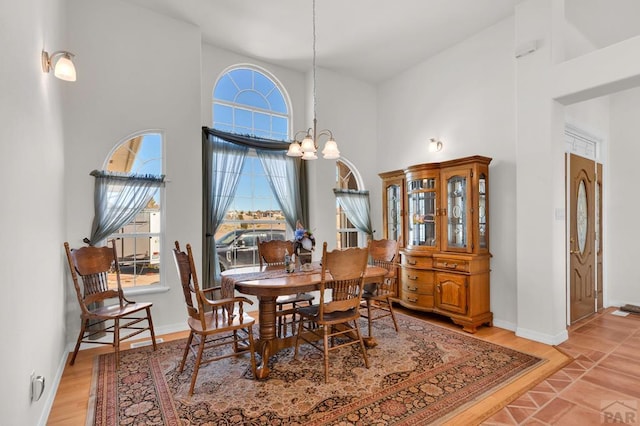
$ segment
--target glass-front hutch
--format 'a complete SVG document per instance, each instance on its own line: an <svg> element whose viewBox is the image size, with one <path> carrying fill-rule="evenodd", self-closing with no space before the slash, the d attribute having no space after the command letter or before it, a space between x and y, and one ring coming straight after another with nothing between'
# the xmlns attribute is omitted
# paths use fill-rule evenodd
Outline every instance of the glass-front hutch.
<svg viewBox="0 0 640 426"><path fill-rule="evenodd" d="M402 252L398 295L397 302L408 308L434 312L449 316L456 323L462 325L465 331L475 332L478 326L485 324L491 325L493 318L490 308L490 285L489 281L490 265L489 240L489 169L490 157L473 156L437 163L428 163L411 166L404 170L405 205L406 211L397 222L404 222L405 232L405 248ZM383 217L385 229L389 226L390 215Z"/></svg>

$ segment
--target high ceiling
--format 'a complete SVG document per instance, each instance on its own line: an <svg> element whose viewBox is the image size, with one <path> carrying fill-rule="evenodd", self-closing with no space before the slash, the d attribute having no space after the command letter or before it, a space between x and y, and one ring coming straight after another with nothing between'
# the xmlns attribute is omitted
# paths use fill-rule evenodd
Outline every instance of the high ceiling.
<svg viewBox="0 0 640 426"><path fill-rule="evenodd" d="M461 41L512 14L519 0L316 0L317 66L373 83L382 81ZM312 0L124 0L195 25L201 28L204 42L257 59L302 71L310 70L312 53ZM589 38L597 44L611 44L611 38L619 40L640 33L637 18L640 14L640 0L566 0L567 18L582 30L586 27Z"/></svg>

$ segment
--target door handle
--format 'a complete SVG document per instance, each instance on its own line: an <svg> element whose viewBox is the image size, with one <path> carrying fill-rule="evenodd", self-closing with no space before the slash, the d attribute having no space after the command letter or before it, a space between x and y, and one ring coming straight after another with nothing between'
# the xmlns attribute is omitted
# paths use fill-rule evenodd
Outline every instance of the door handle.
<svg viewBox="0 0 640 426"><path fill-rule="evenodd" d="M580 254L580 251L577 249L572 248L575 246L575 239L572 237L570 240L570 254Z"/></svg>

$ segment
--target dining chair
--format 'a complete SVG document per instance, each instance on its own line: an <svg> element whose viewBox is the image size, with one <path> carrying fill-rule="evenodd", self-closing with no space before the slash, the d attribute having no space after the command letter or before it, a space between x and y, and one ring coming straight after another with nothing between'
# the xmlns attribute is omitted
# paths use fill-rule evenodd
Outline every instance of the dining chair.
<svg viewBox="0 0 640 426"><path fill-rule="evenodd" d="M65 241L64 246L72 279L81 311L81 327L75 348L70 361L70 365L74 364L81 343L108 344L114 346L116 368L119 368L120 343L146 331L150 333L154 352L157 348L151 313L152 303L137 303L126 298L122 289L119 264L115 241L111 240L111 246L96 247L91 246L74 249ZM105 333L111 333L113 337L109 343L97 339ZM129 330L125 336L121 334L121 330Z"/></svg>
<svg viewBox="0 0 640 426"><path fill-rule="evenodd" d="M372 338L372 322L389 316L392 318L395 330L399 331L397 322L393 308L392 300L397 294L399 259L399 244L398 240L386 239L370 241L369 264L385 268L387 272L382 281L382 282L365 286L361 303L361 316L368 319L368 336Z"/></svg>
<svg viewBox="0 0 640 426"><path fill-rule="evenodd" d="M301 302L311 306L315 297L309 293L298 293L296 294L278 296L276 300L277 314L276 312L277 324L276 330L278 337L286 336L288 327L290 324L292 335L295 331L295 326L297 323L297 311ZM285 254L288 252L291 256L294 252L294 245L292 241L278 240L262 241L258 238L257 242L260 267L267 266L280 266L285 267Z"/></svg>
<svg viewBox="0 0 640 426"><path fill-rule="evenodd" d="M327 242L323 247L319 304L306 307L301 307L298 311L301 318L298 325L294 355L295 360L298 356L300 341L302 340L324 353L324 360L325 382L329 380L329 352L350 345L359 345L364 359L365 367L369 368L368 358L358 324L360 316L359 309L363 288L369 248L351 248L340 250L327 251ZM331 290L331 300L326 300L325 290ZM322 346L318 345L318 340L322 340Z"/></svg>
<svg viewBox="0 0 640 426"><path fill-rule="evenodd" d="M251 366L254 377L256 376L256 366L255 351L252 326L256 323L254 319L244 312L244 303L253 304L251 300L244 297L236 297L232 294L226 294L219 286L200 290L190 243L186 245L186 253L180 249L179 241L176 241L173 251L174 258L180 279L187 308L190 333L185 346L179 372L183 372L188 354L191 350L196 358L189 391L189 395L193 395L198 373L201 366L212 362L246 353L250 354ZM218 348L216 351L203 358L203 351ZM221 296L213 301L207 294ZM224 346L231 346L231 350L224 351Z"/></svg>

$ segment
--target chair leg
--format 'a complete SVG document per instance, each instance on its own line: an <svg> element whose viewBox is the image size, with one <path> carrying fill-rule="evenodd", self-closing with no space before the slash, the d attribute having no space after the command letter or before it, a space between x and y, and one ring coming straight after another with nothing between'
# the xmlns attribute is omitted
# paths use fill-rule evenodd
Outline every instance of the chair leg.
<svg viewBox="0 0 640 426"><path fill-rule="evenodd" d="M85 331L88 326L89 320L87 319L82 321L80 331L74 351L70 361L70 365L74 365L75 360L81 344Z"/></svg>
<svg viewBox="0 0 640 426"><path fill-rule="evenodd" d="M357 320L355 320L354 323L355 328L356 336L359 341L360 346L363 356L365 363L365 367L369 369L369 363L368 358L362 337L361 333L360 332Z"/></svg>
<svg viewBox="0 0 640 426"><path fill-rule="evenodd" d="M200 336L199 348L197 354L193 372L192 377L189 393L190 397L193 393L201 361L205 343L205 336Z"/></svg>
<svg viewBox="0 0 640 426"><path fill-rule="evenodd" d="M393 308L392 303L389 297L386 298L389 309L394 325L396 332L399 332L399 329L396 318Z"/></svg>
<svg viewBox="0 0 640 426"><path fill-rule="evenodd" d="M249 342L250 350L251 365L252 371L254 378L257 378L257 366L255 354L255 349L253 337L253 332L252 327L247 327L248 333Z"/></svg>
<svg viewBox="0 0 640 426"><path fill-rule="evenodd" d="M367 315L368 325L368 337L372 337L372 315L371 306L372 302L371 299L367 299L366 302Z"/></svg>
<svg viewBox="0 0 640 426"><path fill-rule="evenodd" d="M119 319L115 318L117 319L114 319L114 338L113 342L115 354L116 362L116 371L119 367L119 358L120 340Z"/></svg>
<svg viewBox="0 0 640 426"><path fill-rule="evenodd" d="M323 328L324 335L323 338L324 360L325 378L325 383L328 383L329 377L329 347L328 330L326 325L324 325ZM333 341L333 336L331 337L332 341Z"/></svg>
<svg viewBox="0 0 640 426"><path fill-rule="evenodd" d="M293 360L297 359L298 352L299 348L299 342L301 333L302 335L303 329L304 317L301 317L301 318L298 324L298 331L296 335L295 346L294 355Z"/></svg>
<svg viewBox="0 0 640 426"><path fill-rule="evenodd" d="M280 313L281 314L277 315L277 335L278 337L282 337L282 321L283 323L281 311L283 310L283 305L281 304L279 305L278 306L278 311L280 311Z"/></svg>
<svg viewBox="0 0 640 426"><path fill-rule="evenodd" d="M152 319L150 309L150 307L147 307L146 310L148 323L152 341L154 351L156 351L157 347L155 335Z"/></svg>
<svg viewBox="0 0 640 426"><path fill-rule="evenodd" d="M190 331L190 332L187 343L184 350L182 360L180 365L179 372L182 373L185 365L187 356L188 356L189 350L193 340L194 335L193 331Z"/></svg>

